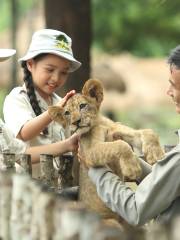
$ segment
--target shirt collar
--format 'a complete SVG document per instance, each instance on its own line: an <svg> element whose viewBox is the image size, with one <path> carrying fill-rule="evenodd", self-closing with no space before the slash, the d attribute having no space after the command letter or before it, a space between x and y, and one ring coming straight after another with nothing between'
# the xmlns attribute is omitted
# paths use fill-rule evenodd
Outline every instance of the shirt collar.
<svg viewBox="0 0 180 240"><path fill-rule="evenodd" d="M37 99L37 100L41 108L42 107L43 109L47 109L48 105L46 101L42 98L36 89L35 88L35 92ZM52 105L55 105L61 98L55 93L53 93L52 96ZM27 93L26 87L24 83L22 87L23 88L23 92L24 91Z"/></svg>

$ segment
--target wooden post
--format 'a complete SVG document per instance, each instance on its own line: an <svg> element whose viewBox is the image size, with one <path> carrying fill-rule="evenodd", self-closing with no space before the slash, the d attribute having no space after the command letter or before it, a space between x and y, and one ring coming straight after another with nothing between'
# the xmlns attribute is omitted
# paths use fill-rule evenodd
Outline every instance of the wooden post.
<svg viewBox="0 0 180 240"><path fill-rule="evenodd" d="M26 173L30 175L31 177L32 175L32 168L31 159L31 155L29 154L20 154L18 157L18 162L23 169L21 172L24 173Z"/></svg>
<svg viewBox="0 0 180 240"><path fill-rule="evenodd" d="M64 154L54 158L54 163L55 167L58 172L58 190L61 190L67 187L72 187L73 185L72 169L73 165L73 156L69 154Z"/></svg>
<svg viewBox="0 0 180 240"><path fill-rule="evenodd" d="M63 240L69 240L69 239L73 240L82 239L76 237L79 236L80 231L79 231L82 227L82 223L80 220L85 211L85 210L81 205L76 202L67 202L65 203L60 199L56 201L56 204L54 210L54 215L55 231L53 240L58 240L59 238L59 236L61 236Z"/></svg>
<svg viewBox="0 0 180 240"><path fill-rule="evenodd" d="M53 164L53 156L51 155L45 154L41 154L40 157L40 173L41 171L40 176L41 174L40 179L43 183L52 188L56 188L57 186L57 180L55 176L55 170Z"/></svg>
<svg viewBox="0 0 180 240"><path fill-rule="evenodd" d="M31 189L32 187L31 178L26 173L25 175L19 174L15 174L12 179L13 179L12 201L11 218L11 239L13 240L17 240L22 239L31 240L30 231L31 222L32 214L32 193Z"/></svg>
<svg viewBox="0 0 180 240"><path fill-rule="evenodd" d="M38 240L40 239L39 222L39 204L37 204L38 202L39 196L41 192L41 188L39 184L36 180L33 180L32 185L32 219L31 224L30 235L32 239L33 240Z"/></svg>
<svg viewBox="0 0 180 240"><path fill-rule="evenodd" d="M93 213L88 212L81 203L77 202L64 202L60 199L55 202L57 203L56 204L54 210L54 219L55 229L54 233L53 240L59 240L59 236L61 236L61 239L66 240L70 240L68 239L75 240L79 239L86 240L101 240L97 238L94 238L96 230L98 229L100 224L100 220L99 216Z"/></svg>
<svg viewBox="0 0 180 240"><path fill-rule="evenodd" d="M53 212L53 210L55 202L55 196L53 193L47 192L42 191L39 197L39 223L40 239L47 240L52 239L54 232Z"/></svg>
<svg viewBox="0 0 180 240"><path fill-rule="evenodd" d="M41 240L39 239L45 240L49 240L53 239L54 229L53 215L53 211L56 199L55 196L54 192L49 192L49 188L45 188L42 186L35 183L32 191L33 193L33 202L32 215L31 234L31 240Z"/></svg>
<svg viewBox="0 0 180 240"><path fill-rule="evenodd" d="M5 171L11 173L15 173L16 169L15 171L15 154L11 153L2 153L4 154L0 154L0 169L1 171Z"/></svg>
<svg viewBox="0 0 180 240"><path fill-rule="evenodd" d="M10 240L10 224L11 206L11 201L12 183L12 175L7 172L0 172L0 237L4 240Z"/></svg>

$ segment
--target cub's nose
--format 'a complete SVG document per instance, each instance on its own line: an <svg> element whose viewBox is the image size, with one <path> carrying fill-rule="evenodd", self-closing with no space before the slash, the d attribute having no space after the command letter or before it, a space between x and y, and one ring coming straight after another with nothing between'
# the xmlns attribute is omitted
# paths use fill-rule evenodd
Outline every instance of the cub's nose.
<svg viewBox="0 0 180 240"><path fill-rule="evenodd" d="M81 119L74 121L72 124L76 126L80 126L79 125L81 121Z"/></svg>

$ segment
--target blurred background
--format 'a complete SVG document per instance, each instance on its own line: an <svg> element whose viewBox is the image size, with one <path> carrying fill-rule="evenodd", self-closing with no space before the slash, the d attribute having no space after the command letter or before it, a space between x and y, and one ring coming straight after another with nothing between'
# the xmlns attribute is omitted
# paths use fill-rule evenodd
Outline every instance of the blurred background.
<svg viewBox="0 0 180 240"><path fill-rule="evenodd" d="M99 78L104 83L105 93L104 101L102 107L102 112L111 118L135 128L153 128L160 136L161 144L177 144L177 137L174 132L179 128L179 117L176 113L172 101L166 94L168 86L169 70L166 62L166 58L172 48L179 44L180 32L180 0L117 0L113 1L105 0L6 0L0 0L0 48L16 48L17 52L16 56L0 65L0 113L2 118L2 107L5 95L14 87L23 83L21 69L17 61L19 57L24 55L30 42L33 32L42 28L52 28L66 32L73 40L73 49L75 57L82 62L82 66L77 72L73 73L64 89L60 89L58 93L63 96L65 92L71 89L75 89L79 92L86 80L91 77Z"/></svg>

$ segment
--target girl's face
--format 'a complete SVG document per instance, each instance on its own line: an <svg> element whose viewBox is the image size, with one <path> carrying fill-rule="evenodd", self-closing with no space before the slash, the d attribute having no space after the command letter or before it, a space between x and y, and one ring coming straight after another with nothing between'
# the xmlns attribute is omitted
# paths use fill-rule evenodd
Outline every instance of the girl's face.
<svg viewBox="0 0 180 240"><path fill-rule="evenodd" d="M63 86L65 83L69 74L70 63L71 62L67 60L58 56L52 54L48 54L38 60L33 59L27 60L27 67L30 72L31 72L34 85L34 86L38 92L44 99L48 99L54 91Z"/></svg>
<svg viewBox="0 0 180 240"><path fill-rule="evenodd" d="M170 85L167 91L167 93L172 99L175 104L176 108L176 112L179 113L180 113L180 69L178 69L174 66L171 66L170 69L170 77L169 81Z"/></svg>

